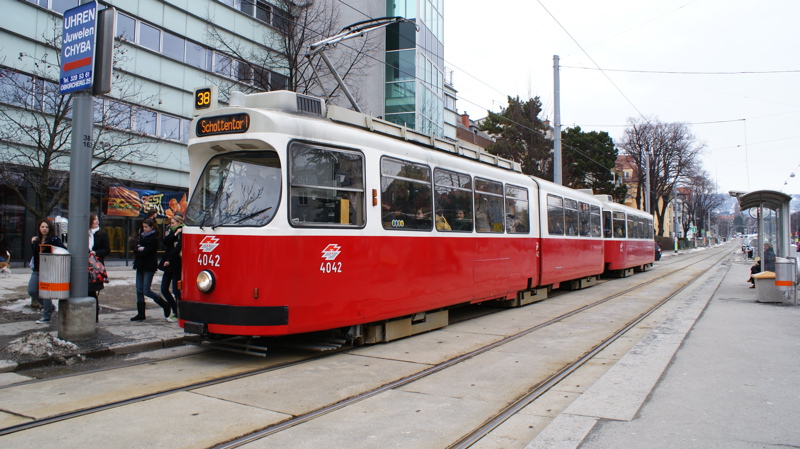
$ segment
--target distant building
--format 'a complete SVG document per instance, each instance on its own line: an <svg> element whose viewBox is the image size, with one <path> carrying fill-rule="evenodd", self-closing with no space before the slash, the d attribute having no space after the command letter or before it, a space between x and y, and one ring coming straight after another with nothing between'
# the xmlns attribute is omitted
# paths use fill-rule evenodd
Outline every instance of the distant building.
<svg viewBox="0 0 800 449"><path fill-rule="evenodd" d="M645 204L642 199L641 205L637 207L636 196L640 188L643 193L646 187L639 183L640 176L638 167L632 157L625 155L618 155L616 163L616 168L615 172L622 175L622 182L628 186L628 193L623 204L630 207L645 210ZM674 212L673 208L674 202L671 202L667 207L663 224L664 228L663 237L671 237L674 229ZM678 195L678 216L680 219L680 211L685 209L684 200ZM682 231L679 220L678 225L678 236L683 238ZM653 214L656 235L659 231L658 224L655 220L655 214ZM651 206L651 213L654 207L660 207L661 203L659 198L659 203Z"/></svg>
<svg viewBox="0 0 800 449"><path fill-rule="evenodd" d="M480 130L478 124L470 119L469 115L465 112L458 116L460 119L457 125L456 132L457 139L460 141L465 141L485 149L488 146L496 141L486 132Z"/></svg>

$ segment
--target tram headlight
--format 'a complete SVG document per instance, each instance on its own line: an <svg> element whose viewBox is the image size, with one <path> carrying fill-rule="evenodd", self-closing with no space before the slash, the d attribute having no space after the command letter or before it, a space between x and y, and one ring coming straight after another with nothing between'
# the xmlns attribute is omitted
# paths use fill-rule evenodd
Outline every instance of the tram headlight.
<svg viewBox="0 0 800 449"><path fill-rule="evenodd" d="M196 285L199 290L204 293L209 293L214 289L215 285L215 278L212 272L207 270L202 270L197 276L196 281Z"/></svg>

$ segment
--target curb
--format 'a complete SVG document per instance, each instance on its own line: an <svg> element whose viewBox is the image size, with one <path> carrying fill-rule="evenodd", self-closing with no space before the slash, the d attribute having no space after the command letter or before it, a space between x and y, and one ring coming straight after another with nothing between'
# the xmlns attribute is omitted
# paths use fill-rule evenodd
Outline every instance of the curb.
<svg viewBox="0 0 800 449"><path fill-rule="evenodd" d="M50 366L66 364L69 359L80 357L90 359L96 359L120 355L126 355L174 347L180 346L184 345L185 337L176 337L163 339L159 338L115 344L110 346L93 349L83 352L61 355L54 355L34 360L22 362L16 362L8 360L0 360L0 374L5 373L22 371Z"/></svg>

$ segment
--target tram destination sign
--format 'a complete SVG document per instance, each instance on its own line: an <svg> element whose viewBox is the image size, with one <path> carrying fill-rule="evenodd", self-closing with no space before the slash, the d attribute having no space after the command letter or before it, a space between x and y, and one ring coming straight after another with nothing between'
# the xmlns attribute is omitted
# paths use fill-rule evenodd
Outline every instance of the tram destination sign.
<svg viewBox="0 0 800 449"><path fill-rule="evenodd" d="M196 127L196 134L198 137L223 134L229 134L244 133L248 131L250 124L250 118L248 114L244 113L239 114L223 115L218 116L206 117L198 119Z"/></svg>
<svg viewBox="0 0 800 449"><path fill-rule="evenodd" d="M92 87L95 50L97 17L97 3L93 1L68 10L63 15L63 27L60 76L60 94L67 94L87 89Z"/></svg>

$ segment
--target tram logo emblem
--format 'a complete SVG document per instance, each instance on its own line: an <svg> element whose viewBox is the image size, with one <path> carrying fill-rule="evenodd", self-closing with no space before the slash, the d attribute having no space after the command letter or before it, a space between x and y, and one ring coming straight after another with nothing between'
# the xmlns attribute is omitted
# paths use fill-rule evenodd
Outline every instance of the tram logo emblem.
<svg viewBox="0 0 800 449"><path fill-rule="evenodd" d="M213 236L205 236L200 242L199 246L201 251L205 253L213 252L219 244L219 239Z"/></svg>
<svg viewBox="0 0 800 449"><path fill-rule="evenodd" d="M329 244L322 252L322 258L329 261L336 259L341 252L341 247L336 244Z"/></svg>

